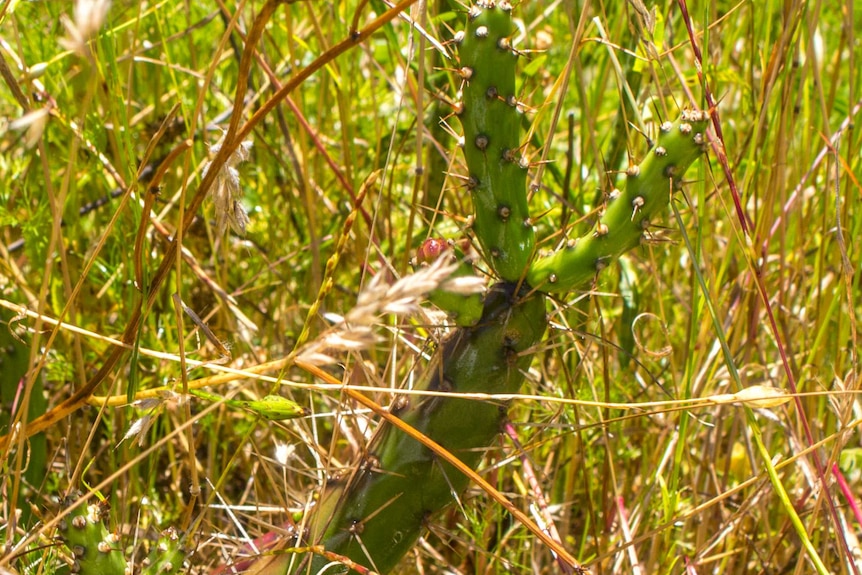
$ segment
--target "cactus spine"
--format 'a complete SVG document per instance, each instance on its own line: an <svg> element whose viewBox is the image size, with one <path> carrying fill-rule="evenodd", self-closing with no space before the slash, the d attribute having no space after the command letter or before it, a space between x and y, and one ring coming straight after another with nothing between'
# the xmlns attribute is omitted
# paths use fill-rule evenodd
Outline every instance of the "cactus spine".
<svg viewBox="0 0 862 575"><path fill-rule="evenodd" d="M459 36L460 74L464 80L462 98L457 111L464 129L464 152L469 172L468 183L474 206L473 228L488 262L502 280L516 282L522 278L533 254L535 235L529 215L525 191L527 168L521 155L519 103L515 91L515 67L518 54L512 49L509 37L512 32L511 6L508 1L482 0L470 8L467 29Z"/></svg>

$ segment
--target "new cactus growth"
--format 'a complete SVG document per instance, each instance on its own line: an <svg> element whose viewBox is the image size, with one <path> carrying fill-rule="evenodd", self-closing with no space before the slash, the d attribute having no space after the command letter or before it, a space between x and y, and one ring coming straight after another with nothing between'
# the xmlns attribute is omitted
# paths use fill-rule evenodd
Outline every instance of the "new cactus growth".
<svg viewBox="0 0 862 575"><path fill-rule="evenodd" d="M467 185L471 192L474 208L473 228L488 262L502 280L517 282L522 278L533 254L535 234L529 215L525 190L527 168L521 154L519 104L515 90L515 68L517 56L511 45L510 36L513 30L509 1L483 0L470 7L467 29L456 37L459 41L460 74L464 82L461 101L457 110L464 132L464 153L469 172Z"/></svg>
<svg viewBox="0 0 862 575"><path fill-rule="evenodd" d="M179 532L173 528L168 528L162 532L158 541L144 561L143 575L172 575L181 572L188 554L182 543Z"/></svg>
<svg viewBox="0 0 862 575"><path fill-rule="evenodd" d="M598 273L623 253L639 245L652 220L666 208L672 192L681 185L683 174L705 148L705 131L708 115L697 111L686 111L676 123L666 122L661 126L657 143L639 165L633 165L627 170L625 190L612 192L605 211L590 233L579 239L570 241L553 255L533 261L526 279L530 285L546 291L565 292L581 288L590 283Z"/></svg>

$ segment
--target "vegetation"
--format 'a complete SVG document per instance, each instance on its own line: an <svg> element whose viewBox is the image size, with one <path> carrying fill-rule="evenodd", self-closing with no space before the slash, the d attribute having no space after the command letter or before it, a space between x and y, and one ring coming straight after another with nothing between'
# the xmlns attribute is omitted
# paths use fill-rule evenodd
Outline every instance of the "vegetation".
<svg viewBox="0 0 862 575"><path fill-rule="evenodd" d="M410 573L570 572L582 566L595 573L778 572L860 573L857 538L862 531L857 356L859 198L858 61L852 49L861 19L851 0L838 7L714 2L517 3L513 28L506 9L474 15L457 2L266 2L259 5L109 3L87 0L74 5L6 2L0 6L1 125L0 360L3 552L0 569L13 572L231 572L227 565L261 574L333 564ZM490 88L476 71L489 66L507 95L478 119ZM505 50L481 52L481 25L506 37ZM707 124L700 141L679 139L681 124ZM666 163L693 164L684 182ZM492 157L511 159L496 176ZM394 546L386 528L405 535ZM310 542L294 537L311 526Z"/></svg>

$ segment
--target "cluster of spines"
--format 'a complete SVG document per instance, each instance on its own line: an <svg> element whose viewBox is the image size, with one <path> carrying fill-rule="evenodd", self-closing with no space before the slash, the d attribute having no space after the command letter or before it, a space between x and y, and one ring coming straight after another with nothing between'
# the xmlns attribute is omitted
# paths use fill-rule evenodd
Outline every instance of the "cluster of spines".
<svg viewBox="0 0 862 575"><path fill-rule="evenodd" d="M472 197L474 210L473 229L487 261L498 276L505 281L517 281L523 277L534 250L535 234L528 210L526 192L527 162L522 158L520 137L521 107L515 92L515 68L518 54L511 44L513 28L510 3L506 1L483 0L475 3L469 10L467 28L456 34L460 67L458 71L463 83L456 109L464 130L463 149L469 173L466 181Z"/></svg>
<svg viewBox="0 0 862 575"><path fill-rule="evenodd" d="M550 292L567 292L589 286L598 273L623 253L639 245L648 235L651 223L667 206L672 192L681 185L683 174L705 149L708 114L698 111L684 111L677 123L666 122L661 125L657 141L640 164L630 166L625 173L626 181L623 191L614 189L609 196L607 205L590 233L576 240L570 240L554 254L534 261L527 275L527 281L531 286Z"/></svg>

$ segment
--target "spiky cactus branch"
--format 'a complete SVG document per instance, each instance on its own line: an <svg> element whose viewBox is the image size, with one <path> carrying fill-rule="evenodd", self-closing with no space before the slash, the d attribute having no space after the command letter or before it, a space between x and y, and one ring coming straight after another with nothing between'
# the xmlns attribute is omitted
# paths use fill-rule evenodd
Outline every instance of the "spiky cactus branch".
<svg viewBox="0 0 862 575"><path fill-rule="evenodd" d="M471 192L474 208L473 228L487 260L501 279L514 282L522 278L533 254L535 234L529 215L525 190L527 167L521 155L519 102L515 90L515 67L518 53L512 48L510 37L514 28L511 17L511 4L507 1L483 0L470 7L467 28L455 38L459 41L460 74L465 82L457 112L464 129L464 153L469 172L467 185Z"/></svg>
<svg viewBox="0 0 862 575"><path fill-rule="evenodd" d="M666 208L673 191L681 186L683 174L705 149L705 133L708 117L704 112L686 111L676 123L666 122L661 126L658 140L641 163L627 168L625 189L612 191L606 209L590 233L576 240L569 240L564 247L552 255L533 262L527 275L528 284L545 291L566 292L582 288L592 282L598 273L625 252L639 245L649 231L649 226Z"/></svg>

